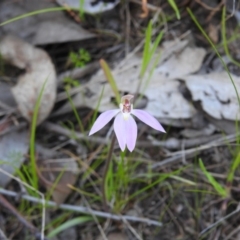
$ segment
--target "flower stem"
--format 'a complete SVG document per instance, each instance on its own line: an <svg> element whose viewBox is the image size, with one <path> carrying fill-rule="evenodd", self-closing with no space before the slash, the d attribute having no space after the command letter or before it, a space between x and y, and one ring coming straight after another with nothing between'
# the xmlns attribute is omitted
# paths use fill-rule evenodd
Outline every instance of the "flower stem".
<svg viewBox="0 0 240 240"><path fill-rule="evenodd" d="M104 209L107 210L108 208L108 203L106 191L106 184L110 162L112 159L112 154L114 149L115 139L116 141L116 137L117 136L113 135L110 147L107 158L104 170L103 176L102 187L102 191L103 201Z"/></svg>

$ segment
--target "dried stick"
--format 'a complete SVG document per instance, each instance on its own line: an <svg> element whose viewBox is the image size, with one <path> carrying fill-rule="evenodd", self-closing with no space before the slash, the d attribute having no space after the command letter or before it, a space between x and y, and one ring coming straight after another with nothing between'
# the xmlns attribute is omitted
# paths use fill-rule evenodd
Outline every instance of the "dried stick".
<svg viewBox="0 0 240 240"><path fill-rule="evenodd" d="M46 201L44 200L43 204L46 206L53 207L57 207L61 209L88 214L93 214L96 216L100 217L114 220L119 221L123 221L125 220L133 222L139 222L144 223L149 225L153 225L161 227L162 223L158 221L140 217L125 215L120 215L94 210L93 209L81 206L77 206L66 204L62 204L58 205L58 204L52 201ZM23 200L24 199L35 203L42 203L42 199L41 199L25 194L21 196ZM0 192L1 194L10 196L15 197L19 195L15 192L11 191L0 188Z"/></svg>
<svg viewBox="0 0 240 240"><path fill-rule="evenodd" d="M24 216L21 215L18 210L1 195L0 196L0 204L4 206L3 207L9 210L12 214L16 216L21 223L26 227L34 234L36 235L34 236L40 236L40 233L39 233L37 228L30 222L25 219ZM1 238L1 234L0 236Z"/></svg>
<svg viewBox="0 0 240 240"><path fill-rule="evenodd" d="M203 235L207 232L213 228L217 226L223 222L224 222L229 218L240 212L240 204L238 204L237 209L232 212L224 217L220 219L206 228L202 231L200 232L199 237Z"/></svg>
<svg viewBox="0 0 240 240"><path fill-rule="evenodd" d="M147 141L138 141L136 144L137 147L146 147L144 148L153 147L161 147L173 150L180 149L182 148L183 141L184 143L185 148L189 148L201 145L217 139L222 135L216 135L205 137L201 137L194 140L193 139L179 140L174 138L170 138L164 141L160 141L153 139L151 139ZM72 132L70 130L66 129L59 125L48 122L46 122L41 126L45 129L49 131L64 135L70 137L72 136ZM110 140L106 138L91 136L88 140L88 141L99 144L109 144ZM76 131L75 130L74 134L77 138L81 140L85 140L86 139L85 135Z"/></svg>

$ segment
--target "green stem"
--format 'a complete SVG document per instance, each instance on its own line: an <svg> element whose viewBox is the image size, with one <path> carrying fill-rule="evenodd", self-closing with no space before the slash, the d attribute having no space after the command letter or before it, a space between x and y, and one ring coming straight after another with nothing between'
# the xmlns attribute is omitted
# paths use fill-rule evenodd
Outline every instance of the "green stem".
<svg viewBox="0 0 240 240"><path fill-rule="evenodd" d="M106 184L108 173L109 168L111 160L112 160L112 154L114 149L115 139L116 141L116 137L117 136L113 135L110 147L107 158L104 171L103 176L102 188L103 204L105 209L107 210L108 206L108 202L106 194Z"/></svg>

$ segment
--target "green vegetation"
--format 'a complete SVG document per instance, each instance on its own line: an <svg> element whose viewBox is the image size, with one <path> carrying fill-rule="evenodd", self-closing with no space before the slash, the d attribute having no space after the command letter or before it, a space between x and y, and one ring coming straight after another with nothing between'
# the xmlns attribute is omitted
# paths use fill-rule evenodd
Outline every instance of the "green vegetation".
<svg viewBox="0 0 240 240"><path fill-rule="evenodd" d="M104 91L104 87L100 90L101 94L97 104L88 118L82 119L69 93L71 89L80 85L78 80L69 77L64 79L64 86L76 123L68 119L61 124L72 132L71 139L78 141L76 131L77 127L85 137L83 142L88 150L83 160L73 151L69 150L67 154L77 161L81 173L76 186L69 186L72 190L70 205L89 203L90 207L105 212L110 212L119 216L128 215L128 211L146 204L148 209L138 214L143 217L145 213L154 215L155 220L161 221L168 226L169 222L178 228L179 233L183 227L177 222L182 220L182 212L187 213L185 217L195 222L195 228L188 230L192 239L198 239L201 219L208 217L201 215L207 209L206 205L215 204L214 200L224 205L214 207L217 209L230 203L230 189L239 174L240 158L240 137L236 136L236 146L226 141L223 147L228 147L232 155L228 163L224 165L226 172L220 176L215 172L215 168L211 168L207 157L199 155L199 151L196 147L194 155L185 162L183 150L183 161L178 164L167 165L157 169L152 168L153 164L168 157L176 156L168 150L153 146L150 150L146 147L141 147L132 153L126 151L120 152L104 143L96 145L89 141L87 134L90 127L96 119L104 94L109 94ZM50 213L54 212L55 218L50 220L46 227L38 225L38 228L42 227L46 234L50 239L69 228L79 225L93 223L99 220L102 224L104 218L92 216L91 212L81 215L69 210L59 210L56 215L53 208L47 205L55 189L66 169L63 168L57 178L53 180L50 190L45 190L46 203L34 205L25 200L21 200L18 209L21 213L29 218L36 218L34 223L39 224L37 219L46 208ZM139 88L130 90L138 93L141 87L146 90L151 79L152 74L162 55L158 48L167 30L165 29L156 33L152 18L144 27L146 27L141 67L139 74ZM16 173L19 178L19 182L25 185L29 184L28 193L32 196L39 197L40 185L36 162L36 154L35 150L37 121L42 95L46 85L46 80L39 94L32 118L30 134L30 152L29 163L23 164L22 169L16 169ZM221 32L222 42L217 45L212 42L206 31L202 26L191 9L187 9L190 17L200 31L202 37L206 39L212 49L212 53L217 55L224 67L235 90L240 109L240 99L237 87L226 64L223 60L220 53L223 51L236 66L240 65L232 56L228 45L239 38L239 25L233 35L228 38L226 31L226 10L223 6L221 22ZM100 64L118 104L122 95L117 88L122 83L116 82L108 64L105 60L101 58ZM82 67L91 61L91 54L86 50L82 48L77 52L69 52L69 60L74 68ZM0 24L0 26L34 15L54 11L62 11L67 9L61 6L60 8L45 9L25 14ZM167 0L177 17L164 16L164 21L179 21L182 15L177 4L174 0ZM82 8L84 1L80 0L79 16L83 19L84 13ZM105 194L108 208L104 210L103 198ZM150 205L154 200L161 212ZM236 135L239 134L238 119L236 119ZM103 175L105 165L107 165L106 176ZM110 155L109 166L105 161ZM146 138L145 133L141 134L140 138ZM175 209L179 216L172 214ZM218 216L225 216L221 211ZM2 67L0 58L0 73ZM151 201L152 196L156 197ZM144 33L142 28L140 32Z"/></svg>
<svg viewBox="0 0 240 240"><path fill-rule="evenodd" d="M85 66L87 63L91 61L91 57L90 53L86 50L81 48L77 53L75 52L70 52L69 57L70 61L73 65L76 68Z"/></svg>

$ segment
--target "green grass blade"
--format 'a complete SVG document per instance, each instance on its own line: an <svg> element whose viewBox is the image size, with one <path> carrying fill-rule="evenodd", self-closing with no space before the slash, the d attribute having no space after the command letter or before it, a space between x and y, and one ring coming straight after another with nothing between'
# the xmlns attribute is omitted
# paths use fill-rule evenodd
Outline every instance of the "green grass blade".
<svg viewBox="0 0 240 240"><path fill-rule="evenodd" d="M79 16L81 20L84 20L84 4L85 0L79 0Z"/></svg>
<svg viewBox="0 0 240 240"><path fill-rule="evenodd" d="M145 192L146 191L151 188L157 184L162 182L168 178L174 175L175 175L179 174L182 170L183 169L178 169L178 170L165 174L166 173L162 174L156 174L158 175L158 179L150 184L149 184L146 186L136 191L130 196L129 196L128 200L129 200L136 197L137 196L141 193Z"/></svg>
<svg viewBox="0 0 240 240"><path fill-rule="evenodd" d="M24 14L18 16L8 20L1 23L0 22L0 26L1 26L11 23L15 21L21 20L21 19L29 17L35 15L47 13L49 12L62 11L69 9L70 8L62 7L56 7L54 8L48 8L35 11L34 11ZM73 8L72 8L70 9L75 9Z"/></svg>
<svg viewBox="0 0 240 240"><path fill-rule="evenodd" d="M224 50L226 54L233 63L239 67L240 67L240 63L234 60L231 55L228 48L228 45L226 37L226 8L224 5L222 12L222 19L221 23L222 29L222 38Z"/></svg>
<svg viewBox="0 0 240 240"><path fill-rule="evenodd" d="M78 217L70 220L64 223L49 233L47 237L50 238L54 237L55 236L61 232L69 228L80 224L84 224L85 223L93 220L94 219L90 216L84 216L82 217Z"/></svg>
<svg viewBox="0 0 240 240"><path fill-rule="evenodd" d="M128 201L134 198L140 194L146 192L150 189L157 184L162 182L167 178L169 177L165 175L160 177L157 180L146 186L138 190L131 195L129 197L127 200Z"/></svg>
<svg viewBox="0 0 240 240"><path fill-rule="evenodd" d="M178 8L174 0L168 0L168 2L175 12L176 16L179 21L180 18L180 13Z"/></svg>
<svg viewBox="0 0 240 240"><path fill-rule="evenodd" d="M143 77L147 69L154 54L163 36L164 32L162 31L159 33L155 41L154 42L153 46L151 48L151 32L149 31L152 31L150 27L147 31L144 50L143 56L143 60L140 73L140 78L144 78ZM149 24L150 26L150 23Z"/></svg>
<svg viewBox="0 0 240 240"><path fill-rule="evenodd" d="M57 216L53 219L51 219L51 221L45 226L45 230L46 232L49 228L51 230L53 227L59 225L67 219L71 217L72 216L72 212L66 211L68 212L65 212Z"/></svg>
<svg viewBox="0 0 240 240"><path fill-rule="evenodd" d="M185 178L174 175L168 177L176 180L179 182L182 182L188 185L192 185L196 186L198 185L194 182L190 180L186 179Z"/></svg>
<svg viewBox="0 0 240 240"><path fill-rule="evenodd" d="M147 28L145 36L145 41L143 55L142 64L140 74L140 78L143 78L145 72L147 68L150 58L151 60L151 55L150 57L149 53L151 45L152 26L152 21L150 21Z"/></svg>
<svg viewBox="0 0 240 240"><path fill-rule="evenodd" d="M61 170L61 171L56 178L55 180L54 178L54 181L52 185L50 185L50 189L46 192L48 193L45 193L45 200L47 203L50 199L52 195L53 197L53 192L54 192L62 177L64 173L65 169Z"/></svg>
<svg viewBox="0 0 240 240"><path fill-rule="evenodd" d="M152 58L152 57L156 50L163 36L164 32L162 31L161 31L154 42L154 43L149 55L150 55L150 58ZM149 63L150 61L151 59L149 59Z"/></svg>
<svg viewBox="0 0 240 240"><path fill-rule="evenodd" d="M103 96L105 86L103 86L100 96L100 97L97 104L96 108L93 109L95 109L94 112L92 119L92 123L91 126L92 126L96 119L99 107Z"/></svg>
<svg viewBox="0 0 240 240"><path fill-rule="evenodd" d="M113 196L115 196L115 193L114 180L113 165L112 160L109 165L109 168L107 174L107 178L106 176L104 184L105 188L104 186L105 191L105 195L107 199L108 203L110 201Z"/></svg>
<svg viewBox="0 0 240 240"><path fill-rule="evenodd" d="M42 87L39 95L37 99L36 104L34 108L32 120L31 126L30 145L30 161L31 171L33 179L33 184L32 186L36 189L38 189L38 182L37 169L35 155L35 144L36 130L38 114L41 103L42 96L47 82L47 79L46 79Z"/></svg>
<svg viewBox="0 0 240 240"><path fill-rule="evenodd" d="M227 181L230 183L233 181L235 172L239 166L240 164L240 155L238 152L238 154L235 158L233 162L227 177Z"/></svg>
<svg viewBox="0 0 240 240"><path fill-rule="evenodd" d="M199 159L199 164L201 169L208 180L209 182L218 193L219 195L223 197L227 197L228 195L228 194L225 188L222 187L215 179L206 169L201 159Z"/></svg>
<svg viewBox="0 0 240 240"><path fill-rule="evenodd" d="M227 177L227 182L231 184L234 178L235 173L240 164L240 156L239 152L240 148L240 137L238 134L236 137L236 144L237 146L233 152L231 146L229 142L227 142L228 148L229 148L231 153L232 153L234 159L233 160L229 171ZM239 133L239 122L236 118L235 125L236 133Z"/></svg>
<svg viewBox="0 0 240 240"><path fill-rule="evenodd" d="M108 65L105 60L101 59L100 62L100 64L110 85L115 95L116 99L119 105L120 101L120 96L117 86L110 69Z"/></svg>
<svg viewBox="0 0 240 240"><path fill-rule="evenodd" d="M69 93L67 88L65 88L65 89L68 99L69 102L73 111L74 115L77 120L79 127L82 133L84 134L85 138L84 140L87 146L90 148L90 144L86 135L85 132L83 124L80 118L76 108ZM73 129L73 132L75 136L74 129L74 125L72 129ZM76 137L75 139L77 139Z"/></svg>
<svg viewBox="0 0 240 240"><path fill-rule="evenodd" d="M139 78L140 76L140 80L138 88L136 92L139 93L140 90L142 85L144 75L150 63L159 44L163 36L164 32L162 31L159 33L152 46L151 40L152 32L152 22L150 21L148 25L148 27L146 31L145 42L143 54L143 58L141 68ZM153 73L154 69L160 58L160 55L158 55L150 71L150 73L146 82L144 86L144 88L147 86ZM142 93L136 101L140 100L142 98L143 94Z"/></svg>
<svg viewBox="0 0 240 240"><path fill-rule="evenodd" d="M84 127L82 122L79 116L76 108L72 100L67 88L65 88L66 93L68 98L68 100L74 113L75 117L76 118L80 129L83 134L84 134Z"/></svg>
<svg viewBox="0 0 240 240"><path fill-rule="evenodd" d="M152 76L154 72L154 70L159 62L161 57L161 51L156 58L156 59L153 64L152 69L151 67L149 75L144 85L143 89L142 94L141 94L139 99L141 99L147 89L148 86L150 82Z"/></svg>

